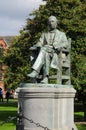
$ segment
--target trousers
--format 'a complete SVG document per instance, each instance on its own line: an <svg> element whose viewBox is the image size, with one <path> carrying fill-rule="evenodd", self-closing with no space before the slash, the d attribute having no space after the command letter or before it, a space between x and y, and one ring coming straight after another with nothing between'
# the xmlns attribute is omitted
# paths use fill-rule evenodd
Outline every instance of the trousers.
<svg viewBox="0 0 86 130"><path fill-rule="evenodd" d="M41 48L37 58L32 67L32 69L36 70L39 74L42 67L46 68L44 70L44 72L45 70L44 75L49 75L49 71L50 63L52 58L52 54L46 51L45 48Z"/></svg>

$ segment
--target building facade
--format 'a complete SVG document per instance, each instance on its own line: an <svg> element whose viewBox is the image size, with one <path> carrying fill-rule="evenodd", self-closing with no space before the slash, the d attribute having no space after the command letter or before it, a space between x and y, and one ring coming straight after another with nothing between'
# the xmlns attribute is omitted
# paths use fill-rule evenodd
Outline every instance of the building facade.
<svg viewBox="0 0 86 130"><path fill-rule="evenodd" d="M2 59L2 55L7 52L8 49L14 38L14 36L7 36L5 37L0 37L0 56ZM7 68L5 64L2 63L1 58L0 60L0 89L1 87L5 95L5 86L4 81L5 75L4 77L6 69Z"/></svg>

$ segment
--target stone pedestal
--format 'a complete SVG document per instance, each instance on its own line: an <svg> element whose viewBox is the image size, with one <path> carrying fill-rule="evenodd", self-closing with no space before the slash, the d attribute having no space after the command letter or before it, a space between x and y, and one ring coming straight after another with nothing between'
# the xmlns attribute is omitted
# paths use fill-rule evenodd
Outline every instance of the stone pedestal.
<svg viewBox="0 0 86 130"><path fill-rule="evenodd" d="M76 92L72 86L63 85L53 84L22 84L24 85L17 89L19 104L19 112L18 110L19 115L19 119L16 130L44 130L42 129L49 130L77 130L76 126L74 124L74 100L75 94Z"/></svg>

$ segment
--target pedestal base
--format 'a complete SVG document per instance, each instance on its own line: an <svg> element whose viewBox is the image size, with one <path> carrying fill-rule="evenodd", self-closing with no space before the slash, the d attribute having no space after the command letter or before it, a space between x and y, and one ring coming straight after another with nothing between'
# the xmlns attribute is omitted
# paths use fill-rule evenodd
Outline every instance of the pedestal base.
<svg viewBox="0 0 86 130"><path fill-rule="evenodd" d="M44 88L43 86L45 85L39 84L24 84L22 88L18 88L17 90L19 103L19 112L20 118L19 116L19 121L18 123L23 125L23 130L44 130L42 129L49 130L77 130L77 129L74 123L74 99L76 91L70 86L68 87L64 85L52 85L46 84ZM18 126L17 129L17 130L21 130Z"/></svg>

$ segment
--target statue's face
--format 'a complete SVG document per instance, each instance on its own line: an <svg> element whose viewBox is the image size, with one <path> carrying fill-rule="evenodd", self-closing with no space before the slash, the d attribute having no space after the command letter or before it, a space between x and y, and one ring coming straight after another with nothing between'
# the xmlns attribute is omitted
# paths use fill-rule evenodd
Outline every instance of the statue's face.
<svg viewBox="0 0 86 130"><path fill-rule="evenodd" d="M50 21L49 19L49 26L50 30L51 30L55 29L57 25L57 21L55 19L51 19Z"/></svg>

